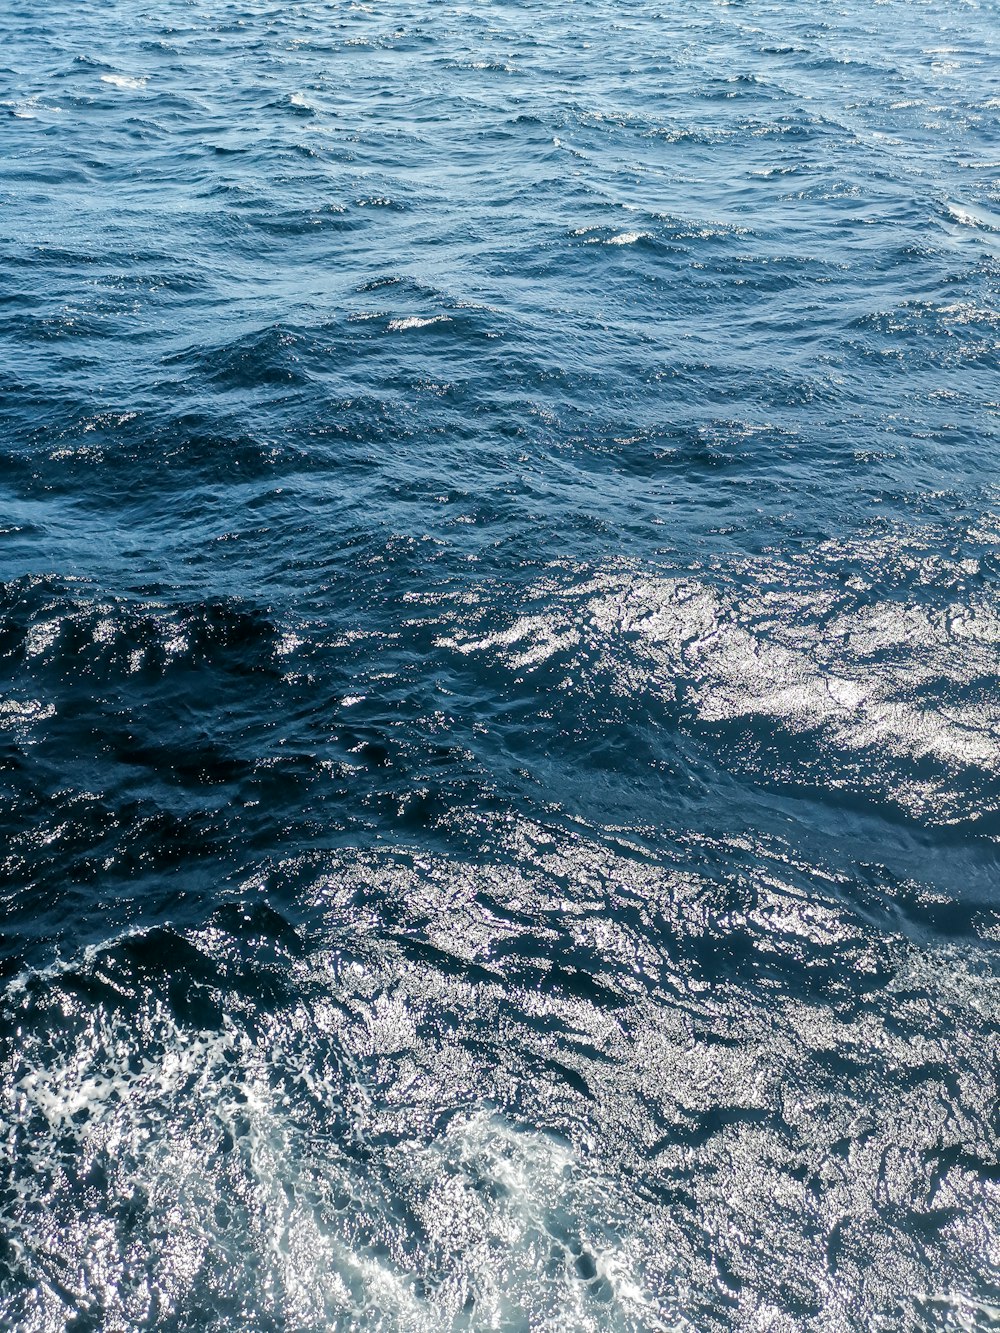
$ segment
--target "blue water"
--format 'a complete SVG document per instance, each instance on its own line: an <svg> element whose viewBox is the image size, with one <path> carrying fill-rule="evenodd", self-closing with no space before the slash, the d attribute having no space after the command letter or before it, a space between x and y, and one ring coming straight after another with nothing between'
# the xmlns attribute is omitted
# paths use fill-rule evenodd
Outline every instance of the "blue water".
<svg viewBox="0 0 1000 1333"><path fill-rule="evenodd" d="M407 3L5 0L0 28L0 1326L21 1333L230 1330L962 1330L1000 1323L1000 1165L997 1150L1000 810L1000 9L994 0L851 0L819 8L790 0Z"/></svg>

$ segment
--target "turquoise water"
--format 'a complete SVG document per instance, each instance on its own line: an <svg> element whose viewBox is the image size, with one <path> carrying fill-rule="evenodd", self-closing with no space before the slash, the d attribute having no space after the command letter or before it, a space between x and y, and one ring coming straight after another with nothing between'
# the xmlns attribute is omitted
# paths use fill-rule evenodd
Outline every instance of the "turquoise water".
<svg viewBox="0 0 1000 1333"><path fill-rule="evenodd" d="M990 1327L1000 1321L997 1113L1000 561L1000 11L995 3L631 3L420 5L255 0L32 5L3 7L0 99L0 1326L28 1333L134 1330L850 1330Z"/></svg>

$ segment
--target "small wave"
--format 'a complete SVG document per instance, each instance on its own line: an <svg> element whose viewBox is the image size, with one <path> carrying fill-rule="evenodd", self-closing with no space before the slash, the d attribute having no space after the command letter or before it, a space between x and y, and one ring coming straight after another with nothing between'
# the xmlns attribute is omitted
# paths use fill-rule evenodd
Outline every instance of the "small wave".
<svg viewBox="0 0 1000 1333"><path fill-rule="evenodd" d="M388 331L398 332L428 327L438 324L451 322L451 318L447 315L419 316L412 316L398 317L390 320L387 326Z"/></svg>
<svg viewBox="0 0 1000 1333"><path fill-rule="evenodd" d="M630 231L617 234L607 239L604 243L608 245L618 246L631 245L643 239L652 239L652 233L644 231Z"/></svg>
<svg viewBox="0 0 1000 1333"><path fill-rule="evenodd" d="M6 662L19 664L23 677L59 681L68 669L83 678L108 684L139 676L149 678L180 670L214 670L264 678L280 676L282 634L263 609L226 600L172 606L160 601L90 600L60 580L30 579L0 584L0 630ZM47 706L12 704L8 713L12 719L31 720L52 716Z"/></svg>
<svg viewBox="0 0 1000 1333"><path fill-rule="evenodd" d="M123 90L137 91L143 89L148 81L148 76L131 76L116 74L106 74L99 77L101 82Z"/></svg>
<svg viewBox="0 0 1000 1333"><path fill-rule="evenodd" d="M585 245L630 246L642 241L655 239L652 232L644 230L630 230L619 232L610 231L605 227L599 225L576 228L569 234L582 237Z"/></svg>
<svg viewBox="0 0 1000 1333"><path fill-rule="evenodd" d="M50 114L55 115L62 113L62 108L58 106L43 104L36 96L22 101L8 101L0 102L0 106L4 106L13 118L23 120L33 120L38 119L40 115Z"/></svg>
<svg viewBox="0 0 1000 1333"><path fill-rule="evenodd" d="M947 201L945 207L948 214L956 221L966 226L983 229L993 232L1000 232L1000 215L995 214L979 206L969 205Z"/></svg>

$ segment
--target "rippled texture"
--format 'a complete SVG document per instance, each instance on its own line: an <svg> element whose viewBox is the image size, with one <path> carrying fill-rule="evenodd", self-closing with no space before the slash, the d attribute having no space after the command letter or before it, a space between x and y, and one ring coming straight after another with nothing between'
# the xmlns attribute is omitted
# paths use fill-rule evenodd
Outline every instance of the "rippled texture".
<svg viewBox="0 0 1000 1333"><path fill-rule="evenodd" d="M987 1327L1000 1321L1000 1172L997 1113L1000 571L1000 12L992 0L803 5L787 0L380 5L252 0L42 6L11 0L2 22L0 229L0 771L3 839L0 954L0 1325L26 1333L135 1330L853 1330Z"/></svg>

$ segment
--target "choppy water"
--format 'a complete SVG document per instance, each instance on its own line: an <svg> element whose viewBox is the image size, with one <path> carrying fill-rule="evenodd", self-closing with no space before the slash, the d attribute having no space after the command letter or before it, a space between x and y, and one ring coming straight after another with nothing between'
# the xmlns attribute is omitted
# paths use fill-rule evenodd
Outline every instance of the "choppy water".
<svg viewBox="0 0 1000 1333"><path fill-rule="evenodd" d="M0 20L0 607L3 929L0 944L0 1325L13 1330L851 1330L985 1327L1000 1320L1000 1165L997 1160L1000 564L1000 9L990 0L805 5L790 0L436 4L181 0L75 5L6 0Z"/></svg>

